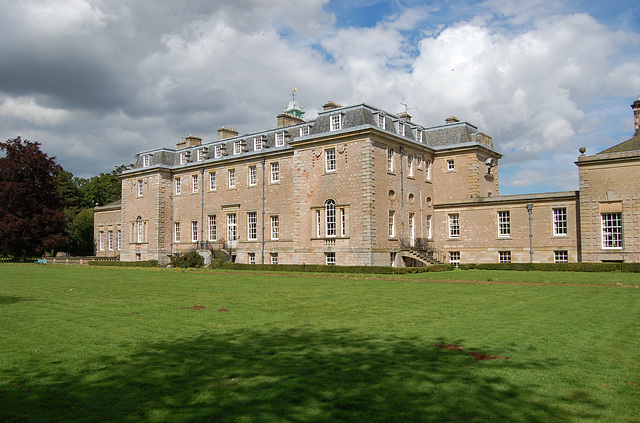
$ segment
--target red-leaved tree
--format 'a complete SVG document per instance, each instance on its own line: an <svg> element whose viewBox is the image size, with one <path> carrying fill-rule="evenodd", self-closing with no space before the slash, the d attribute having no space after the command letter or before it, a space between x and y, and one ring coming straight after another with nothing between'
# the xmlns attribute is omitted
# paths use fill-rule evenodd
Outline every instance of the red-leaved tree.
<svg viewBox="0 0 640 423"><path fill-rule="evenodd" d="M0 142L0 150L4 153L0 160L0 255L29 256L41 255L46 252L54 252L67 241L64 234L65 226L64 207L66 200L58 194L56 174L62 169L55 161L55 157L49 157L40 150L40 143L18 138Z"/></svg>

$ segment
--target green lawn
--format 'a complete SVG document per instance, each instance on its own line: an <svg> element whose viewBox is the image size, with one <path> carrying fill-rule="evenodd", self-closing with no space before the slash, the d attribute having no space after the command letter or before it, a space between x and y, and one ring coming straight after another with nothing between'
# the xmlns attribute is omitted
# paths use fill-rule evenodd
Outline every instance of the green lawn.
<svg viewBox="0 0 640 423"><path fill-rule="evenodd" d="M640 422L640 288L640 275L467 271L412 275L315 275L217 271L193 272L158 269L97 268L6 264L0 267L0 421L169 422L215 421L230 422L420 421L575 422ZM442 283L427 280L439 277L454 280L600 284L604 286L586 286ZM476 361L470 352L502 357ZM460 345L450 351L437 345ZM205 306L201 311L186 307Z"/></svg>

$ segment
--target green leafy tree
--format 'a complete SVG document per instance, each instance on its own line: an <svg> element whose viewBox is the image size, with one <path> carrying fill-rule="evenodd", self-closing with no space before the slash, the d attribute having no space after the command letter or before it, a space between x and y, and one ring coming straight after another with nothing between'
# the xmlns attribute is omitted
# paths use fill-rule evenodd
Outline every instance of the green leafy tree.
<svg viewBox="0 0 640 423"><path fill-rule="evenodd" d="M0 143L0 150L4 153L4 157L0 158L0 227L0 254L5 255L26 256L41 255L48 251L55 251L66 243L64 208L68 201L60 194L57 175L63 170L55 161L55 157L50 157L40 149L40 143L22 139L18 137Z"/></svg>

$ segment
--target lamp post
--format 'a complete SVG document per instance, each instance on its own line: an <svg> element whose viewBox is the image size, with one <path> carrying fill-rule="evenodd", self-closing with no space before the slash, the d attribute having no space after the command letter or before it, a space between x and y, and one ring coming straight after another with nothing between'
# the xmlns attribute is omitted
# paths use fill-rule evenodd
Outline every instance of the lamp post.
<svg viewBox="0 0 640 423"><path fill-rule="evenodd" d="M532 241L533 237L532 230L532 214L533 204L529 202L526 206L528 212L529 220L529 231L530 257L530 263L533 263L533 252Z"/></svg>

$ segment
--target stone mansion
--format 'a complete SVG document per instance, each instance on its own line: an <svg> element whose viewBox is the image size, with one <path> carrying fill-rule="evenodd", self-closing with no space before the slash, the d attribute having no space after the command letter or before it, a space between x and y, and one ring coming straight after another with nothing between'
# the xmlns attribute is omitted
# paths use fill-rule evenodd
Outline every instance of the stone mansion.
<svg viewBox="0 0 640 423"><path fill-rule="evenodd" d="M499 262L579 262L640 261L640 98L632 104L636 131L631 139L594 155L581 154L577 159L580 183L579 191L500 196L498 178L500 154L494 150L492 139L473 125L451 116L444 125L425 127L413 122L407 113L393 114L366 104L343 106L328 101L315 120L304 120L304 113L294 98L278 117L276 128L243 135L228 127L219 128L217 141L205 141L192 134L172 148L159 148L138 153L135 166L122 174L122 201L94 209L96 256L116 256L125 261L153 259L165 264L171 254L188 250L223 251L238 263L258 263L400 266L420 266L437 262L464 263Z"/></svg>

